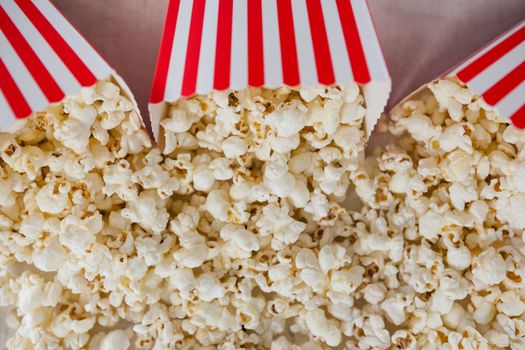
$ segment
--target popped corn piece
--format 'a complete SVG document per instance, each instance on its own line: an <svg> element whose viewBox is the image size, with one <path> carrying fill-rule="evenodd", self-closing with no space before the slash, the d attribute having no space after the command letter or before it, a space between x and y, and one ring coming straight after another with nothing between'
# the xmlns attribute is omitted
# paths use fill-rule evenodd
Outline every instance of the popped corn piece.
<svg viewBox="0 0 525 350"><path fill-rule="evenodd" d="M450 247L447 252L446 259L448 265L457 270L464 270L470 267L472 259L471 258L471 252L466 246L462 246L458 248L454 247Z"/></svg>
<svg viewBox="0 0 525 350"><path fill-rule="evenodd" d="M510 225L513 229L517 230L521 230L525 229L525 220L524 215L521 215L525 209L525 193L518 193L512 195L502 203L503 208L498 208L498 215Z"/></svg>
<svg viewBox="0 0 525 350"><path fill-rule="evenodd" d="M144 228L150 230L156 234L160 234L165 229L169 219L169 215L161 200L155 192L149 191L143 191L135 200L128 203L128 206L121 211L122 216L140 225Z"/></svg>
<svg viewBox="0 0 525 350"><path fill-rule="evenodd" d="M100 350L127 350L130 345L129 337L124 330L117 329L110 332L104 336L100 344Z"/></svg>
<svg viewBox="0 0 525 350"><path fill-rule="evenodd" d="M201 266L203 262L207 259L208 255L208 249L206 245L202 244L197 244L189 247L180 249L174 252L173 255L174 259L179 262L185 267L194 268Z"/></svg>
<svg viewBox="0 0 525 350"><path fill-rule="evenodd" d="M246 258L246 257L250 256L252 251L256 251L260 248L260 244L256 235L249 231L237 225L232 225L230 224L223 227L220 232L220 237L225 240L226 244L225 248L225 252L232 257Z"/></svg>
<svg viewBox="0 0 525 350"><path fill-rule="evenodd" d="M311 194L310 200L304 208L305 212L312 214L314 220L319 220L323 218L328 214L329 208L329 203L327 197L318 190L316 189L313 194Z"/></svg>
<svg viewBox="0 0 525 350"><path fill-rule="evenodd" d="M475 310L473 314L472 313L473 318L478 324L482 325L486 325L490 323L495 317L497 312L495 307L492 303L485 301L481 301L475 306Z"/></svg>
<svg viewBox="0 0 525 350"><path fill-rule="evenodd" d="M38 206L41 211L46 213L53 214L59 214L63 212L66 208L70 206L69 191L70 193L71 186L69 182L58 180L54 180L41 188L38 192L35 199Z"/></svg>
<svg viewBox="0 0 525 350"><path fill-rule="evenodd" d="M306 126L309 118L307 113L308 111L307 107L298 100L291 100L290 102L281 104L277 106L274 111L266 116L266 120L270 126L276 130L278 136L285 137L289 137L298 133Z"/></svg>
<svg viewBox="0 0 525 350"><path fill-rule="evenodd" d="M36 249L33 251L32 258L33 264L39 269L45 272L50 272L57 271L67 256L67 252L65 248L60 244L57 237L50 237L45 240L43 249Z"/></svg>
<svg viewBox="0 0 525 350"><path fill-rule="evenodd" d="M498 311L510 317L514 317L519 316L525 312L525 303L521 300L521 296L515 291L511 290L505 292L501 294L500 299L497 305Z"/></svg>
<svg viewBox="0 0 525 350"><path fill-rule="evenodd" d="M246 141L237 136L231 136L224 140L222 144L222 148L224 155L228 158L235 158L241 156L246 152L248 145Z"/></svg>
<svg viewBox="0 0 525 350"><path fill-rule="evenodd" d="M491 247L472 259L474 267L472 271L473 277L484 285L490 286L493 285L498 284L504 280L506 275L506 264L501 255L497 253L493 247Z"/></svg>
<svg viewBox="0 0 525 350"><path fill-rule="evenodd" d="M363 280L363 276L365 269L361 266L353 266L348 269L335 271L332 275L330 285L331 289L339 293L346 294L350 294L354 292L361 284Z"/></svg>
<svg viewBox="0 0 525 350"><path fill-rule="evenodd" d="M212 189L215 182L215 178L214 174L210 168L205 164L200 164L194 169L193 176L193 185L195 190L199 191L208 192Z"/></svg>
<svg viewBox="0 0 525 350"><path fill-rule="evenodd" d="M312 333L312 334L321 338L327 345L332 346L336 346L340 344L342 337L342 335L335 320L327 320L326 316L323 310L319 309L315 309L308 312L306 316L306 323L308 328Z"/></svg>
<svg viewBox="0 0 525 350"><path fill-rule="evenodd" d="M345 255L346 251L342 246L336 245L324 245L319 252L319 265L324 274L333 269L336 270L341 267L346 263Z"/></svg>
<svg viewBox="0 0 525 350"><path fill-rule="evenodd" d="M363 296L366 301L371 304L377 305L378 304L382 301L384 300L387 290L387 289L383 284L379 283L373 283L375 284L370 284L365 287L363 291Z"/></svg>

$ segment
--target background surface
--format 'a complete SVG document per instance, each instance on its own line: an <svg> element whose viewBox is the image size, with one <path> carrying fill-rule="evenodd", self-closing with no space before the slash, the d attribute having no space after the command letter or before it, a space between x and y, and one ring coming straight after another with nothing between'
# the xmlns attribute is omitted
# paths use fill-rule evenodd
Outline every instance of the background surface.
<svg viewBox="0 0 525 350"><path fill-rule="evenodd" d="M393 81L393 89L390 101L391 106L418 87L441 74L506 30L525 18L525 0L368 0L377 31ZM147 104L168 0L51 0L119 73L127 82L139 103L143 116L147 116ZM0 349L5 349L7 331L0 311Z"/></svg>

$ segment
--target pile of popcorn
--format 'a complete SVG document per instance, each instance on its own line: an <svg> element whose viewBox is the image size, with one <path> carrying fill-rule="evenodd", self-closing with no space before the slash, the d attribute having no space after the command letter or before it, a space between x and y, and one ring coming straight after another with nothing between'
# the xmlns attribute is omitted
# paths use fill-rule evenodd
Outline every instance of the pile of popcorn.
<svg viewBox="0 0 525 350"><path fill-rule="evenodd" d="M351 175L357 192L364 203L363 214L372 218L370 230L363 242L354 247L354 253L379 255L378 282L382 291L378 300L369 304L369 314L384 320L390 330L384 333L382 320L379 328L385 338L377 337L369 348L386 349L391 343L401 348L420 349L525 349L525 131L517 129L501 118L477 96L450 77L429 84L426 92L418 99L405 102L393 115L390 125L383 124L379 129L388 130L399 139L399 144L388 146L367 159L363 168ZM394 257L391 245L392 239L399 243L399 255ZM367 299L367 284L363 298Z"/></svg>
<svg viewBox="0 0 525 350"><path fill-rule="evenodd" d="M8 349L222 349L448 349L525 348L525 167L525 133L500 120L480 99L452 80L441 80L428 86L431 92L419 100L406 102L390 123L378 127L399 136L400 142L364 159L366 102L358 86L338 87L259 89L219 92L183 99L170 106L168 117L162 121L161 147L152 147L134 106L113 83L104 81L37 114L15 130L0 134L0 295L0 305L12 307L5 322L16 331L7 343ZM350 211L341 206L350 187L363 202L362 210Z"/></svg>

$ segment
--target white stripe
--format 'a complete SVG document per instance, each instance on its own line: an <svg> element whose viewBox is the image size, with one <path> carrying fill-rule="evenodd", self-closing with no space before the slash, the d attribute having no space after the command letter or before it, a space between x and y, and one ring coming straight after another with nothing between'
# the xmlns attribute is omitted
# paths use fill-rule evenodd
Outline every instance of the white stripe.
<svg viewBox="0 0 525 350"><path fill-rule="evenodd" d="M495 107L498 112L504 117L509 118L522 106L524 105L525 101L525 81L524 81L502 99L499 102Z"/></svg>
<svg viewBox="0 0 525 350"><path fill-rule="evenodd" d="M305 85L311 85L318 84L316 65L310 28L305 0L292 1L292 8L297 51L298 61L300 76L300 84Z"/></svg>
<svg viewBox="0 0 525 350"><path fill-rule="evenodd" d="M262 14L263 36L264 73L265 77L265 86L275 88L283 85L282 67L279 30L276 0L266 0L262 2Z"/></svg>
<svg viewBox="0 0 525 350"><path fill-rule="evenodd" d="M10 126L16 118L13 111L9 105L1 89L0 90L0 131Z"/></svg>
<svg viewBox="0 0 525 350"><path fill-rule="evenodd" d="M186 0L180 2L179 10L173 42L172 51L170 55L168 72L167 74L164 100L171 102L173 102L181 96L181 90L185 64L188 39L191 16L193 4L193 0Z"/></svg>
<svg viewBox="0 0 525 350"><path fill-rule="evenodd" d="M334 69L336 83L344 85L354 82L353 74L351 68L348 52L346 48L346 44L337 7L334 1L321 1L322 8L331 56Z"/></svg>
<svg viewBox="0 0 525 350"><path fill-rule="evenodd" d="M478 94L481 95L503 78L506 75L515 68L525 61L525 41L524 41L492 64L467 83L468 87Z"/></svg>
<svg viewBox="0 0 525 350"><path fill-rule="evenodd" d="M513 34L525 26L525 19L513 29L507 32L503 35L495 40L491 43L485 47L481 49L472 56L468 58L465 62L461 63L459 66L452 70L451 74L456 74L464 68L472 63L491 49L499 44Z"/></svg>
<svg viewBox="0 0 525 350"><path fill-rule="evenodd" d="M242 89L248 87L248 56L247 49L248 45L247 32L247 0L233 0L232 27L231 57L230 76L230 89Z"/></svg>
<svg viewBox="0 0 525 350"><path fill-rule="evenodd" d="M3 8L22 34L25 39L40 59L42 63L58 85L65 94L72 94L76 93L80 90L80 86L75 78L64 64L27 17L14 1L8 1L3 3Z"/></svg>
<svg viewBox="0 0 525 350"><path fill-rule="evenodd" d="M207 93L213 90L214 72L216 45L217 26L218 16L218 1L207 1L205 4L205 10L203 22L203 27L200 52L198 69L196 91L201 94Z"/></svg>
<svg viewBox="0 0 525 350"><path fill-rule="evenodd" d="M28 104L33 111L40 111L48 105L48 101L47 99L26 67L10 44L2 31L0 31L0 57L3 61L8 71L25 98Z"/></svg>
<svg viewBox="0 0 525 350"><path fill-rule="evenodd" d="M98 80L109 76L112 70L111 68L93 48L73 27L57 9L47 0L34 0L33 3L59 33L66 42L96 77Z"/></svg>
<svg viewBox="0 0 525 350"><path fill-rule="evenodd" d="M371 79L377 81L390 81L390 79L386 65L369 11L365 0L351 0L351 3L359 33L361 44L363 48L367 64Z"/></svg>

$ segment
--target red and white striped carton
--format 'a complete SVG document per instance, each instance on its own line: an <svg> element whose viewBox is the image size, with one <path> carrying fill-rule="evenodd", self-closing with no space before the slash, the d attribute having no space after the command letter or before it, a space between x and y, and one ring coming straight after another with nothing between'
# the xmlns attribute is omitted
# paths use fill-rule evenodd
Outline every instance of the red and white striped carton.
<svg viewBox="0 0 525 350"><path fill-rule="evenodd" d="M138 109L128 86L55 7L47 0L0 0L0 130L6 130L18 120L26 118L34 112L42 111L49 105L60 101L66 96L79 93L82 87L92 86L99 80L111 77L122 89L124 93L133 103L138 114Z"/></svg>
<svg viewBox="0 0 525 350"><path fill-rule="evenodd" d="M488 105L493 106L500 116L511 120L514 125L521 128L525 128L525 20L498 38L454 69L448 75L454 75L463 83L482 98Z"/></svg>
<svg viewBox="0 0 525 350"><path fill-rule="evenodd" d="M170 0L152 90L149 107L152 129L157 139L160 121L167 111L167 103L196 94L205 94L214 90L241 89L249 87L265 87L325 85L359 83L363 88L367 105L366 126L369 134L387 103L391 87L391 82L368 8L366 0Z"/></svg>
<svg viewBox="0 0 525 350"><path fill-rule="evenodd" d="M517 128L525 128L525 20L524 20L446 73L442 76L455 77L483 99L486 104L493 107L500 117L510 120ZM412 99L425 91L427 84L414 91L393 109L394 113L405 101Z"/></svg>

